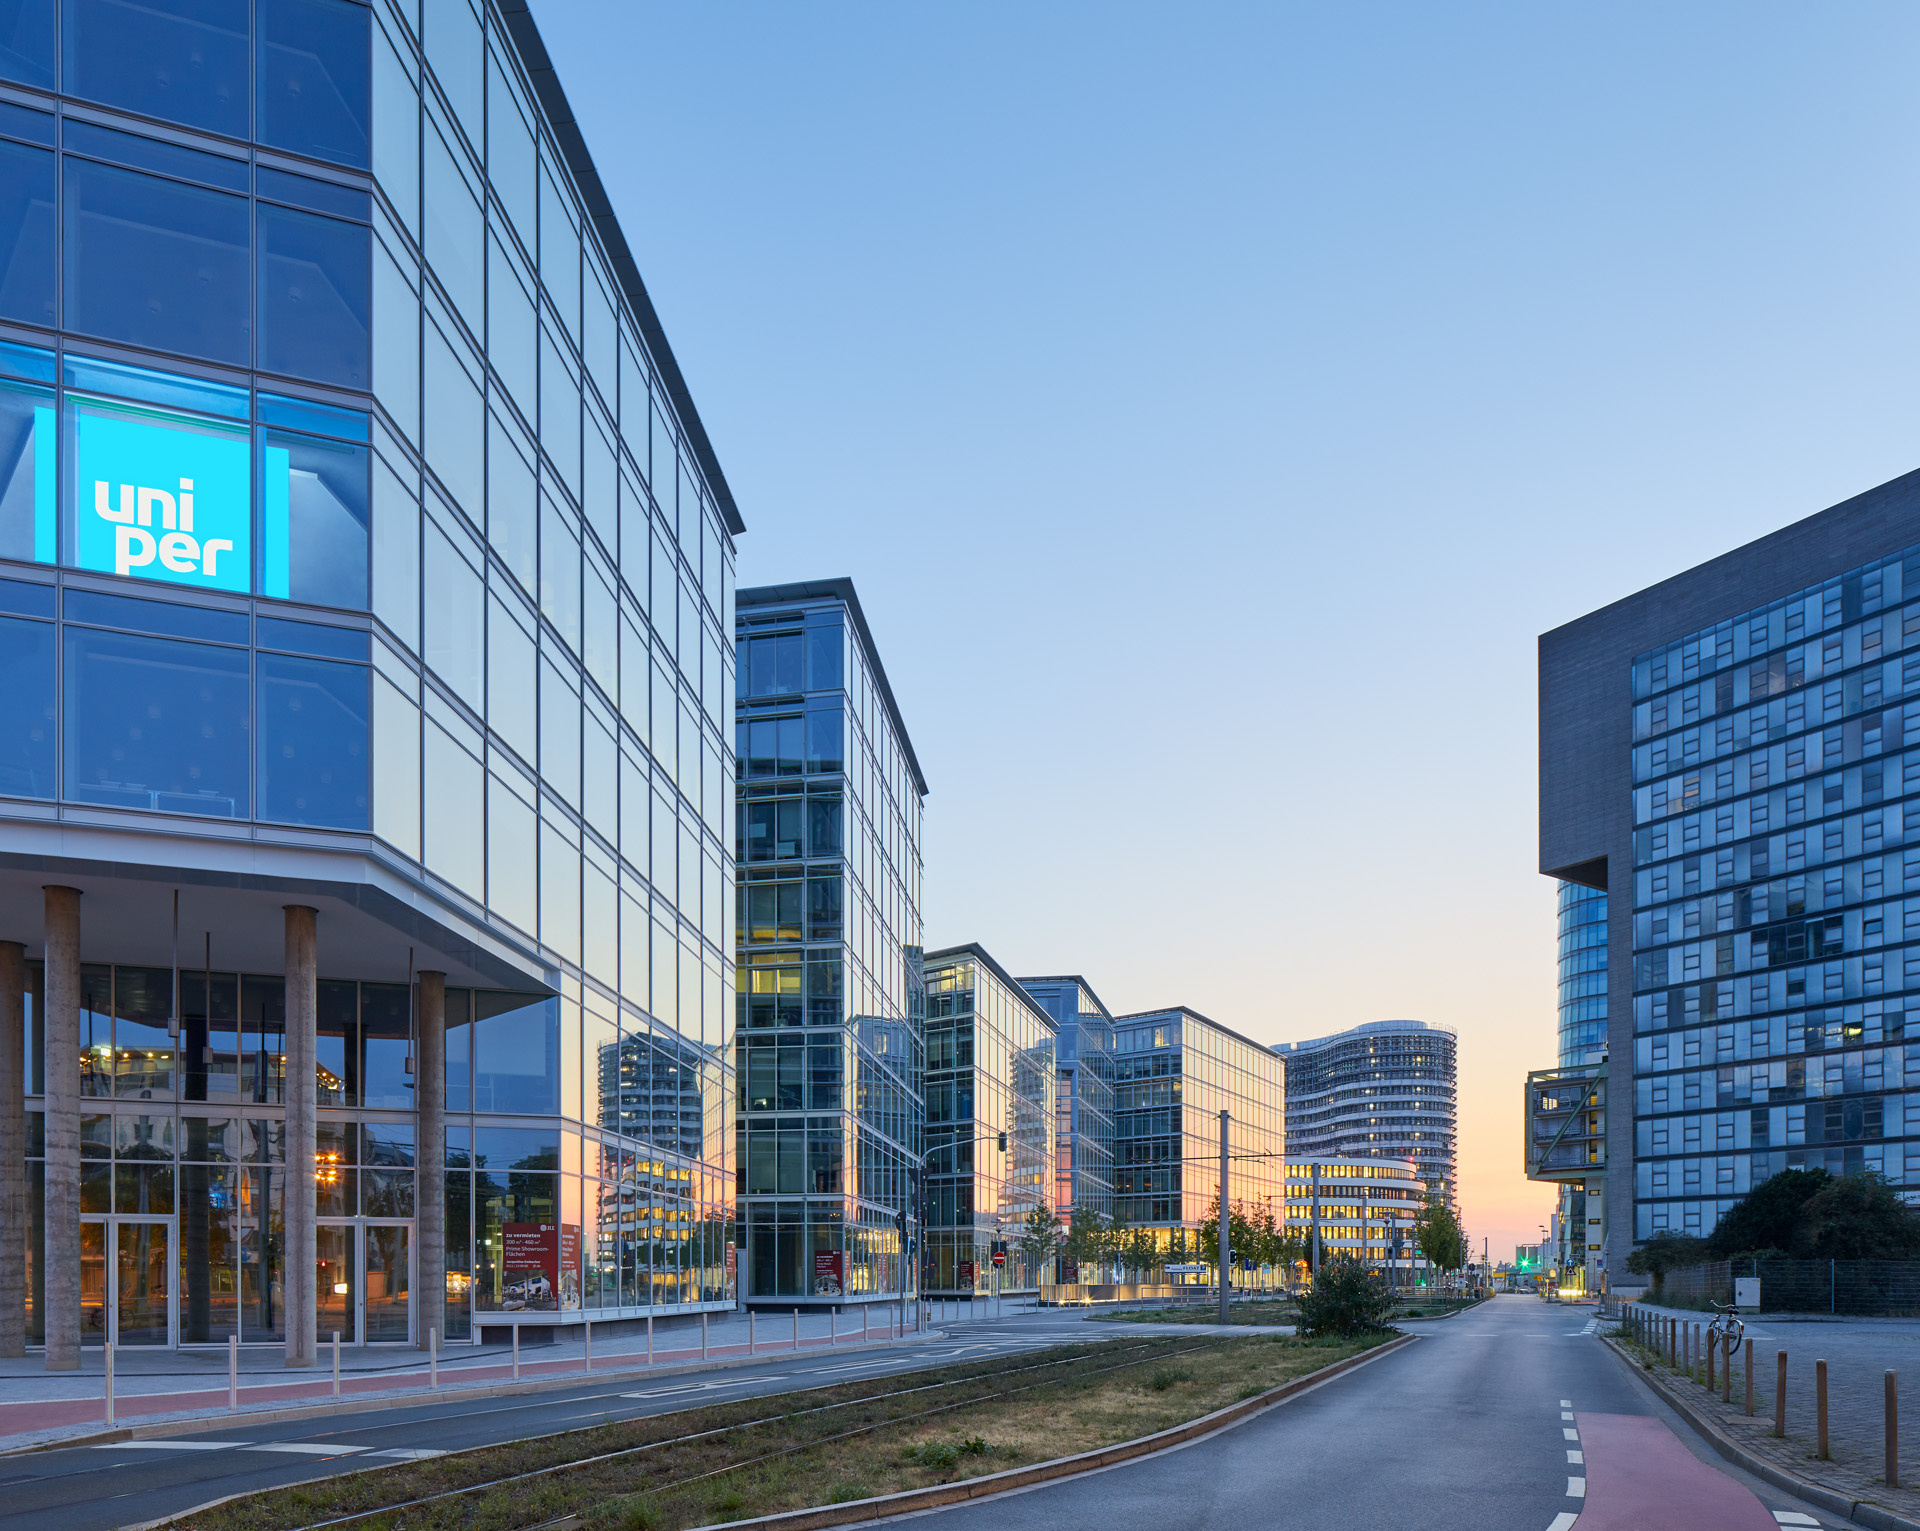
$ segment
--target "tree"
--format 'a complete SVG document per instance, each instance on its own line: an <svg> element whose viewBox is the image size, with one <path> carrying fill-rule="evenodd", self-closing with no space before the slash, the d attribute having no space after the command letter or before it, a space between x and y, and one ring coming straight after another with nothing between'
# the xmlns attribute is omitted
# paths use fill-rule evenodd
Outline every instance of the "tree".
<svg viewBox="0 0 1920 1531"><path fill-rule="evenodd" d="M1724 1213L1705 1243L1705 1256L1722 1259L1773 1251L1784 1252L1792 1248L1803 1207L1833 1179L1824 1169L1788 1169L1775 1174L1754 1188Z"/></svg>
<svg viewBox="0 0 1920 1531"><path fill-rule="evenodd" d="M1137 1279L1144 1276L1161 1263L1161 1253L1153 1230L1143 1227L1128 1230L1124 1236L1123 1261Z"/></svg>
<svg viewBox="0 0 1920 1531"><path fill-rule="evenodd" d="M1296 1333L1303 1337L1338 1335L1343 1336L1385 1329L1394 1301L1380 1274L1365 1267L1360 1261L1343 1254L1324 1261L1312 1289L1297 1298Z"/></svg>
<svg viewBox="0 0 1920 1531"><path fill-rule="evenodd" d="M1467 1262L1465 1236L1451 1207L1442 1194L1430 1194L1426 1204L1416 1218L1414 1229L1416 1247L1436 1272L1459 1271Z"/></svg>
<svg viewBox="0 0 1920 1531"><path fill-rule="evenodd" d="M1038 1280L1043 1264L1058 1253L1060 1245L1060 1232L1057 1220L1051 1210L1044 1206L1034 1206L1020 1223L1016 1246Z"/></svg>
<svg viewBox="0 0 1920 1531"><path fill-rule="evenodd" d="M1230 1257L1238 1262L1260 1261L1261 1241L1258 1228L1248 1217L1241 1203L1235 1202L1228 1208L1228 1237ZM1220 1214L1220 1199L1217 1191L1210 1201L1202 1227L1196 1232L1198 1260L1210 1267L1218 1264L1218 1229Z"/></svg>
<svg viewBox="0 0 1920 1531"><path fill-rule="evenodd" d="M1869 1171L1858 1171L1827 1180L1801 1207L1794 1230L1792 1253L1803 1258L1839 1260L1910 1260L1920 1256L1920 1220L1883 1175Z"/></svg>
<svg viewBox="0 0 1920 1531"><path fill-rule="evenodd" d="M1668 1229L1656 1233L1630 1254L1626 1265L1630 1272L1652 1276L1654 1294L1660 1293L1666 1272L1700 1263L1706 1256L1705 1241Z"/></svg>

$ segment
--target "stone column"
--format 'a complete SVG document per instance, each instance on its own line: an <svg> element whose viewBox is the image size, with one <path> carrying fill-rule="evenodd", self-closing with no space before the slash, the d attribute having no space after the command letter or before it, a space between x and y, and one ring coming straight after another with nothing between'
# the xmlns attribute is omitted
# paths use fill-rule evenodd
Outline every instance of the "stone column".
<svg viewBox="0 0 1920 1531"><path fill-rule="evenodd" d="M45 1127L44 1234L45 1370L74 1372L80 1365L81 1306L80 1143L80 891L66 886L47 886L43 889L45 905Z"/></svg>
<svg viewBox="0 0 1920 1531"><path fill-rule="evenodd" d="M0 1357L24 1357L29 1200L26 1180L25 1043L24 1020L25 990L25 947L18 943L0 941Z"/></svg>
<svg viewBox="0 0 1920 1531"><path fill-rule="evenodd" d="M285 1325L285 1367L313 1367L317 1360L316 1209L317 912L310 907L291 905L284 907L285 951L285 1244L283 1302Z"/></svg>
<svg viewBox="0 0 1920 1531"><path fill-rule="evenodd" d="M423 1349L429 1345L431 1329L443 1345L446 1338L445 1301L446 1273L445 1114L445 974L424 970L419 973L414 1082L418 1115L416 1148L415 1279L413 1298L417 1342Z"/></svg>

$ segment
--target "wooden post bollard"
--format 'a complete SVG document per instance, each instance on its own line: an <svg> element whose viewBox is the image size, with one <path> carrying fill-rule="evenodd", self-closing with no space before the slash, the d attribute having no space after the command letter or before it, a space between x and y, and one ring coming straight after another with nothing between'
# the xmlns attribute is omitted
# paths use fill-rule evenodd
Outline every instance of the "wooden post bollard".
<svg viewBox="0 0 1920 1531"><path fill-rule="evenodd" d="M1725 1347L1722 1370L1722 1404L1731 1404L1731 1385L1736 1349L1735 1341L1732 1334L1728 1334L1725 1339Z"/></svg>
<svg viewBox="0 0 1920 1531"><path fill-rule="evenodd" d="M1716 1383L1715 1367L1716 1363L1717 1336L1709 1332L1705 1349L1705 1385L1710 1394L1714 1390Z"/></svg>
<svg viewBox="0 0 1920 1531"><path fill-rule="evenodd" d="M1827 1361L1816 1359L1817 1457L1821 1460L1829 1460L1828 1439L1828 1412Z"/></svg>
<svg viewBox="0 0 1920 1531"><path fill-rule="evenodd" d="M1899 1487L1897 1371L1889 1368L1884 1375L1885 1422L1885 1455L1884 1474L1887 1487Z"/></svg>
<svg viewBox="0 0 1920 1531"><path fill-rule="evenodd" d="M1776 1395L1775 1404L1775 1422L1773 1434L1776 1438L1784 1438L1787 1400L1787 1352L1781 1349L1777 1356Z"/></svg>
<svg viewBox="0 0 1920 1531"><path fill-rule="evenodd" d="M1745 1343L1745 1361L1743 1386L1745 1415L1751 1418L1755 1413L1754 1358L1754 1341L1749 1337Z"/></svg>

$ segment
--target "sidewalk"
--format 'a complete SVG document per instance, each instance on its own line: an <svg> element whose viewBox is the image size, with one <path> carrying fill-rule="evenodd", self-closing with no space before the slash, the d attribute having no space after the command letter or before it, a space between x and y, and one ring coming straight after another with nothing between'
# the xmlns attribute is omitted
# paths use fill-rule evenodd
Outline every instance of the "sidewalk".
<svg viewBox="0 0 1920 1531"><path fill-rule="evenodd" d="M1752 1341L1757 1382L1754 1418L1744 1415L1744 1345L1735 1368L1731 1404L1721 1404L1718 1374L1714 1393L1660 1367L1645 1375L1684 1397L1690 1406L1706 1414L1744 1448L1786 1470L1853 1498L1877 1502L1910 1519L1920 1520L1920 1487L1887 1488L1884 1482L1884 1372L1896 1370L1906 1421L1900 1439L1899 1460L1902 1485L1920 1485L1920 1319L1851 1318L1793 1314L1760 1315L1747 1321L1744 1338ZM1817 1459L1815 1362L1823 1359L1827 1365L1830 1461ZM1772 1432L1778 1352L1788 1355L1786 1437L1774 1438ZM1703 1325L1712 1315L1642 1303L1635 1305L1648 1317Z"/></svg>
<svg viewBox="0 0 1920 1531"><path fill-rule="evenodd" d="M118 1349L115 1354L115 1427L120 1429L211 1418L235 1418L330 1406L334 1400L331 1345L323 1339L317 1368L288 1371L278 1347L242 1348L238 1353L238 1413L229 1407L227 1350ZM708 1315L706 1354L698 1315L656 1320L651 1363L645 1331L593 1336L590 1376L688 1369L804 1350L883 1344L916 1344L946 1337L936 1325L898 1335L898 1305L875 1304L866 1335L854 1314L841 1314L830 1341L829 1314L786 1314L723 1312ZM0 1361L0 1452L98 1434L108 1429L104 1391L104 1350L88 1346L79 1372L47 1373L39 1355ZM410 1347L345 1347L340 1350L339 1396L342 1403L482 1395L515 1387L511 1349L490 1343L485 1348L459 1343L439 1352L438 1393L430 1392L431 1370L426 1354ZM559 1384L589 1378L583 1338L521 1345L519 1374L523 1384Z"/></svg>

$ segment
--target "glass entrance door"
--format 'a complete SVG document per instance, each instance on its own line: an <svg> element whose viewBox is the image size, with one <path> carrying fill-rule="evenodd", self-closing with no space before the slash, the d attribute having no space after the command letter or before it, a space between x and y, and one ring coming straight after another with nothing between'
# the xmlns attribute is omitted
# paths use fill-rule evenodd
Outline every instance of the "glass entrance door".
<svg viewBox="0 0 1920 1531"><path fill-rule="evenodd" d="M363 1344L406 1343L411 1340L410 1289L410 1224L366 1223L363 1228Z"/></svg>
<svg viewBox="0 0 1920 1531"><path fill-rule="evenodd" d="M81 1230L82 1335L84 1344L110 1342L118 1346L168 1346L173 1344L176 1319L174 1229L172 1221L108 1217L83 1220Z"/></svg>
<svg viewBox="0 0 1920 1531"><path fill-rule="evenodd" d="M357 1344L357 1307L355 1293L357 1268L355 1228L352 1223L322 1223L316 1226L316 1334L319 1345L328 1346L335 1331L339 1333L343 1344Z"/></svg>

